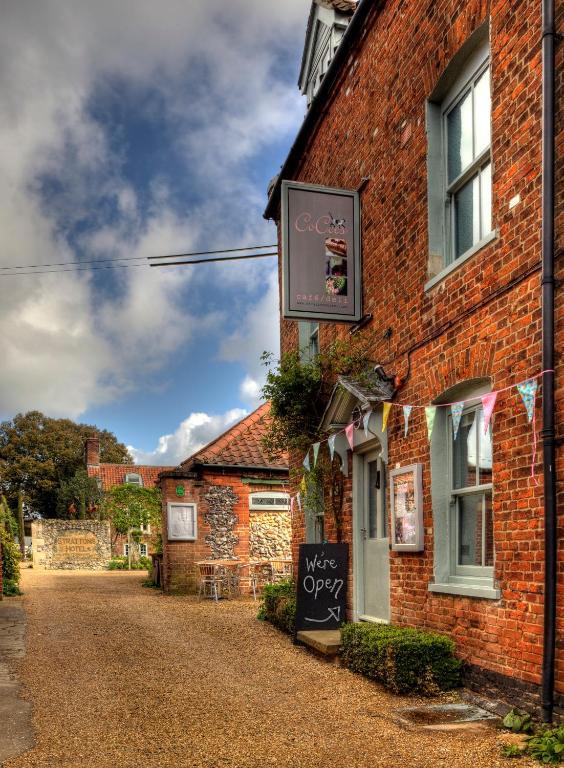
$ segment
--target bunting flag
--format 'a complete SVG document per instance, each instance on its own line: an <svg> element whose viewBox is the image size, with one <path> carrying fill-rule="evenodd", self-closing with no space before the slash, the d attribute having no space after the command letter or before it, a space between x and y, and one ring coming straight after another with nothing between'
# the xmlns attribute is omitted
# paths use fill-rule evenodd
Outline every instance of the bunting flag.
<svg viewBox="0 0 564 768"><path fill-rule="evenodd" d="M308 451L302 463L306 471L308 472L310 471L310 467L309 448Z"/></svg>
<svg viewBox="0 0 564 768"><path fill-rule="evenodd" d="M431 441L433 430L436 412L436 406L425 406L425 412L427 425L428 437L429 442Z"/></svg>
<svg viewBox="0 0 564 768"><path fill-rule="evenodd" d="M464 401L451 404L452 425L453 433L453 437L455 441L458 434L462 413L464 406Z"/></svg>
<svg viewBox="0 0 564 768"><path fill-rule="evenodd" d="M481 400L483 405L484 425L484 435L487 434L491 418L496 401L497 397L497 392L493 392L486 395L482 396Z"/></svg>
<svg viewBox="0 0 564 768"><path fill-rule="evenodd" d="M345 429L345 434L351 450L354 450L354 423L350 423Z"/></svg>
<svg viewBox="0 0 564 768"><path fill-rule="evenodd" d="M404 427L404 437L406 437L408 433L410 414L411 416L412 406L410 405L403 405Z"/></svg>
<svg viewBox="0 0 564 768"><path fill-rule="evenodd" d="M330 454L331 461L333 460L335 449L335 441L337 436L336 434L332 434L328 439L328 446Z"/></svg>
<svg viewBox="0 0 564 768"><path fill-rule="evenodd" d="M531 379L516 385L516 386L521 396L526 409L529 423L533 420L535 408L535 401L538 383L536 379Z"/></svg>
<svg viewBox="0 0 564 768"><path fill-rule="evenodd" d="M300 512L301 514L302 508L301 499L301 495L299 491L296 496L296 501Z"/></svg>
<svg viewBox="0 0 564 768"><path fill-rule="evenodd" d="M363 425L365 437L368 438L369 434L369 423L370 417L372 412L370 410L366 412L365 411L363 418Z"/></svg>
<svg viewBox="0 0 564 768"><path fill-rule="evenodd" d="M300 487L301 493L305 496L307 493L307 485L305 475L304 475L301 482Z"/></svg>
<svg viewBox="0 0 564 768"><path fill-rule="evenodd" d="M320 449L320 442L318 442L312 445L313 449L314 465L314 469L317 463L319 451Z"/></svg>
<svg viewBox="0 0 564 768"><path fill-rule="evenodd" d="M290 513L291 517L293 516L294 508L294 506L295 500L293 496L290 499Z"/></svg>
<svg viewBox="0 0 564 768"><path fill-rule="evenodd" d="M386 431L389 414L391 410L392 404L388 402L383 402L382 419L382 432Z"/></svg>

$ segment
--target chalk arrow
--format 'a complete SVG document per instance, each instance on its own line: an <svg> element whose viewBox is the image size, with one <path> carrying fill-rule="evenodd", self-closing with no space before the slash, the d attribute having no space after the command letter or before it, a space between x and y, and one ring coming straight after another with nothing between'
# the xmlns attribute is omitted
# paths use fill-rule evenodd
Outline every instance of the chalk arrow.
<svg viewBox="0 0 564 768"><path fill-rule="evenodd" d="M340 613L341 607L337 606L336 608L328 608L329 614L326 618L320 619L316 619L305 617L305 621L317 623L324 623L328 621L333 617L336 621L340 621Z"/></svg>

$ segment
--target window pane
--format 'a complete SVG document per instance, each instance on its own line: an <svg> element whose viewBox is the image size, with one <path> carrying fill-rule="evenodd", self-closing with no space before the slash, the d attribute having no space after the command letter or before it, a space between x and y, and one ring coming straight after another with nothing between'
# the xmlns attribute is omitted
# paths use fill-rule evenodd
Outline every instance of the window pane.
<svg viewBox="0 0 564 768"><path fill-rule="evenodd" d="M492 213L491 209L492 199L492 189L491 164L489 163L482 168L481 175L481 235L482 239L492 231Z"/></svg>
<svg viewBox="0 0 564 768"><path fill-rule="evenodd" d="M491 144L491 111L490 82L489 69L487 69L475 83L474 94L475 145L475 156L477 156Z"/></svg>
<svg viewBox="0 0 564 768"><path fill-rule="evenodd" d="M454 195L455 217L455 259L463 254L479 241L480 237L479 204L479 176L475 176Z"/></svg>
<svg viewBox="0 0 564 768"><path fill-rule="evenodd" d="M473 411L463 414L460 423L457 439L453 441L453 488L458 489L472 486L476 484L476 436L474 424L474 418L475 412Z"/></svg>
<svg viewBox="0 0 564 768"><path fill-rule="evenodd" d="M484 565L490 567L494 565L493 529L493 515L492 492L485 492L485 533L484 531L485 538L485 560Z"/></svg>
<svg viewBox="0 0 564 768"><path fill-rule="evenodd" d="M377 461L368 462L368 538L373 539L378 537L377 526Z"/></svg>
<svg viewBox="0 0 564 768"><path fill-rule="evenodd" d="M448 163L448 182L452 182L473 160L472 122L472 92L468 91L466 95L447 115Z"/></svg>
<svg viewBox="0 0 564 768"><path fill-rule="evenodd" d="M482 566L482 516L483 494L477 494L459 497L458 502L458 565Z"/></svg>
<svg viewBox="0 0 564 768"><path fill-rule="evenodd" d="M491 424L486 434L484 434L484 416L483 411L481 408L477 413L479 448L479 457L478 461L479 465L479 484L487 484L492 482L492 451Z"/></svg>

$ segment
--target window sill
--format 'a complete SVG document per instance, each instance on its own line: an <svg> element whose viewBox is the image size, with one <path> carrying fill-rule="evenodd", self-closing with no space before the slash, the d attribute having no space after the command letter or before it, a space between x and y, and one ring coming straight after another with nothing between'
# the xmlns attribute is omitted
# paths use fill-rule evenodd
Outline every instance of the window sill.
<svg viewBox="0 0 564 768"><path fill-rule="evenodd" d="M427 588L431 592L438 593L496 600L500 599L502 591L493 587L467 585L456 583L430 583Z"/></svg>
<svg viewBox="0 0 564 768"><path fill-rule="evenodd" d="M491 233L477 243L463 255L444 268L436 275L427 281L427 282L424 286L425 293L435 286L482 249L498 237L498 233L495 229Z"/></svg>

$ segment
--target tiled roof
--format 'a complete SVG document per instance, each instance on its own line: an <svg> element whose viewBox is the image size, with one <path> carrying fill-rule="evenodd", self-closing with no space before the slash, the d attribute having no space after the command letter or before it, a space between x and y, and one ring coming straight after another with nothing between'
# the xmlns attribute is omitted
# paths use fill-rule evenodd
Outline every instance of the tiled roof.
<svg viewBox="0 0 564 768"><path fill-rule="evenodd" d="M108 491L114 487L125 483L126 474L135 473L141 475L143 482L143 487L150 488L154 487L161 472L172 469L172 467L146 465L101 463L99 466L89 466L87 469L89 476L101 478L103 491Z"/></svg>
<svg viewBox="0 0 564 768"><path fill-rule="evenodd" d="M316 0L317 4L340 11L344 13L352 13L355 11L357 4L357 0Z"/></svg>
<svg viewBox="0 0 564 768"><path fill-rule="evenodd" d="M247 416L224 433L184 461L180 466L185 469L198 464L205 464L250 467L262 467L266 469L281 468L288 468L288 459L286 455L280 460L274 461L269 458L262 444L262 440L270 423L270 403L265 403L252 413Z"/></svg>

